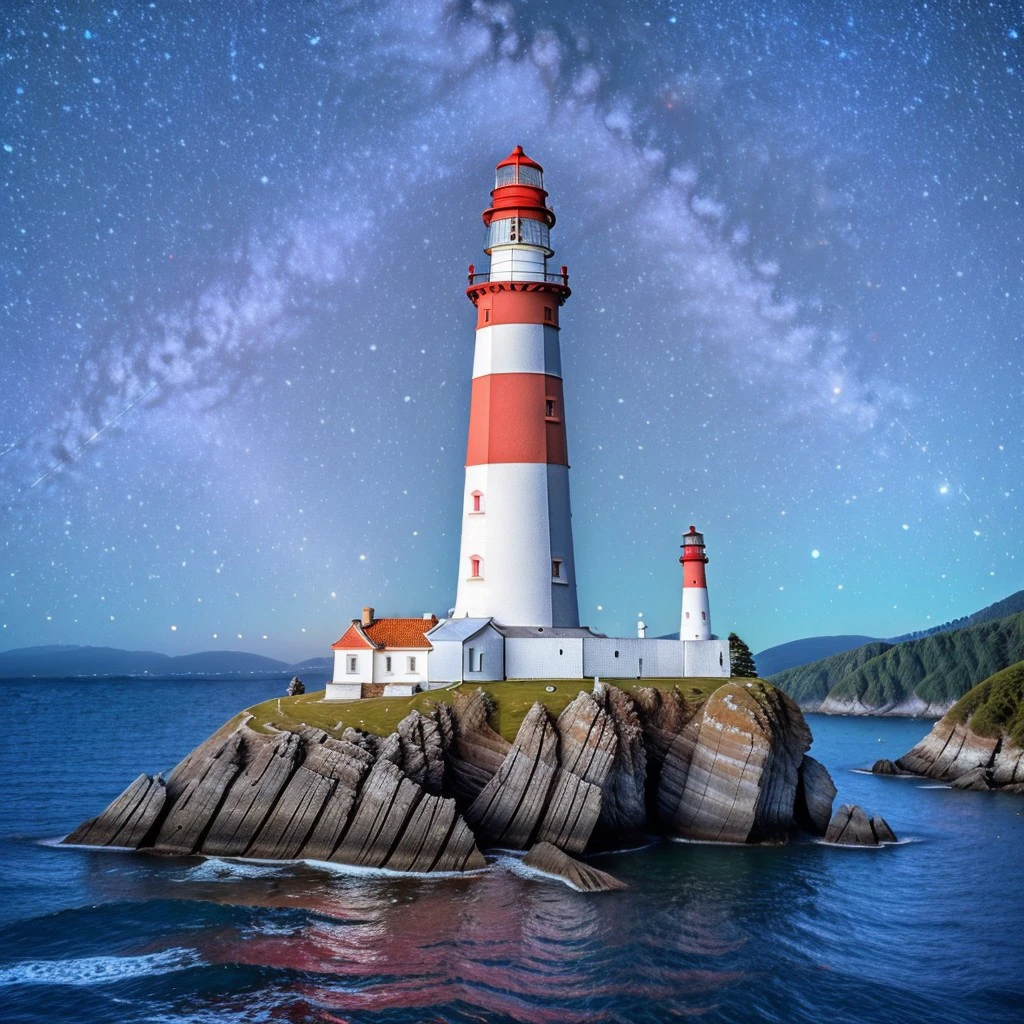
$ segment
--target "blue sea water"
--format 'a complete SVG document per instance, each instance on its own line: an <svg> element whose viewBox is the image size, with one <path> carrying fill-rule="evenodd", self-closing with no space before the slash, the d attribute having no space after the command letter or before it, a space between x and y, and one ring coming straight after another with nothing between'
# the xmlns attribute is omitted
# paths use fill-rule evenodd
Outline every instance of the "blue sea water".
<svg viewBox="0 0 1024 1024"><path fill-rule="evenodd" d="M846 850L805 841L778 848L738 848L659 841L641 851L603 856L594 862L630 884L625 892L585 896L555 882L525 876L505 857L473 877L432 879L360 874L310 865L167 858L45 845L98 811L141 771L165 771L238 709L281 692L283 681L0 682L6 719L0 761L0 1022L19 1022L360 1022L648 1022L693 1018L726 1022L1016 1022L1024 1019L1024 797L958 792L916 781L858 774L880 756L897 757L928 731L927 721L810 717L815 754L831 770L843 800L884 815L905 843L879 850Z"/></svg>

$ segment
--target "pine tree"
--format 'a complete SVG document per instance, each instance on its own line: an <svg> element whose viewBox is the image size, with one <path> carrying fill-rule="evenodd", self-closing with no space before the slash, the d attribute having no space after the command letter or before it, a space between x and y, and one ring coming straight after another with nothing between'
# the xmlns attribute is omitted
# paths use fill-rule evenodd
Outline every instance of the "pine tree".
<svg viewBox="0 0 1024 1024"><path fill-rule="evenodd" d="M757 672L754 658L748 646L735 632L731 632L728 637L732 677L757 678Z"/></svg>

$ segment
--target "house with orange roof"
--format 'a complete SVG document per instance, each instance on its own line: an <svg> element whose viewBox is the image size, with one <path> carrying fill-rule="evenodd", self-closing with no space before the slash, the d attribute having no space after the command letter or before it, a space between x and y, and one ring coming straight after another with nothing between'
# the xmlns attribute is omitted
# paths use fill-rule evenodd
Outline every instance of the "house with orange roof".
<svg viewBox="0 0 1024 1024"><path fill-rule="evenodd" d="M361 618L354 620L339 640L333 644L334 668L332 680L326 686L326 699L348 700L374 696L410 696L428 683L427 660L432 645L424 634L438 624L437 616L426 614L420 618L375 618L373 607L363 607Z"/></svg>

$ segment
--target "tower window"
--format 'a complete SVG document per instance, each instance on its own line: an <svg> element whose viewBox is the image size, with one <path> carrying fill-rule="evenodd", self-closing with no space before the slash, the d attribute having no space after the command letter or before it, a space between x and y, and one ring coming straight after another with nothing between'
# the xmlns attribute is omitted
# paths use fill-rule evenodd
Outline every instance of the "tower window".
<svg viewBox="0 0 1024 1024"><path fill-rule="evenodd" d="M490 321L490 317L491 313L490 309L484 309L484 321L485 323Z"/></svg>
<svg viewBox="0 0 1024 1024"><path fill-rule="evenodd" d="M619 652L617 649L614 653L614 657L617 658L619 658Z"/></svg>
<svg viewBox="0 0 1024 1024"><path fill-rule="evenodd" d="M702 620L706 620L706 612L702 611Z"/></svg>
<svg viewBox="0 0 1024 1024"><path fill-rule="evenodd" d="M687 611L685 613L685 618L688 619L690 618L690 613L691 612Z"/></svg>
<svg viewBox="0 0 1024 1024"><path fill-rule="evenodd" d="M562 579L562 559L553 559L551 565L551 573L553 579Z"/></svg>
<svg viewBox="0 0 1024 1024"><path fill-rule="evenodd" d="M544 310L544 315L545 321L550 322L552 321L552 308L545 305Z"/></svg>
<svg viewBox="0 0 1024 1024"><path fill-rule="evenodd" d="M478 513L482 512L482 502L483 494L479 491L473 491L471 497L471 512Z"/></svg>
<svg viewBox="0 0 1024 1024"><path fill-rule="evenodd" d="M558 414L557 399L552 396L546 396L545 401L545 417L547 421L554 422L559 422Z"/></svg>
<svg viewBox="0 0 1024 1024"><path fill-rule="evenodd" d="M471 578L477 579L482 577L482 558L479 556L470 556L470 572Z"/></svg>

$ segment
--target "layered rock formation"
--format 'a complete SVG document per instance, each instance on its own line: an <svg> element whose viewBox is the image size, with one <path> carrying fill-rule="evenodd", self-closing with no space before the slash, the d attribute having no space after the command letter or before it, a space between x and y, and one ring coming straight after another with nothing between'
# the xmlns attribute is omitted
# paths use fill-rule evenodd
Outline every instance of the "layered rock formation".
<svg viewBox="0 0 1024 1024"><path fill-rule="evenodd" d="M896 761L879 760L871 768L877 774L922 776L951 783L954 788L980 790L997 789L1024 794L1024 751L1005 736L987 737L976 734L965 724L953 721L948 716L937 723L925 738Z"/></svg>
<svg viewBox="0 0 1024 1024"><path fill-rule="evenodd" d="M824 767L806 755L812 737L797 707L785 694L760 681L730 681L707 697L641 687L628 692L605 684L578 695L555 720L540 702L530 709L511 744L490 727L491 699L482 692L456 694L452 703L439 703L428 716L412 710L388 737L376 737L348 728L339 737L311 728L267 734L250 729L243 716L223 728L182 761L166 780L141 776L99 816L68 835L66 843L120 846L165 853L319 860L406 871L463 871L484 866L482 848L532 849L530 864L582 887L610 885L571 856L630 841L654 829L685 838L738 843L781 840L800 826L821 836L829 827L835 788Z"/></svg>
<svg viewBox="0 0 1024 1024"><path fill-rule="evenodd" d="M926 737L896 761L880 760L871 768L874 773L890 775L918 775L948 782L957 789L986 790L996 789L1024 794L1024 661L993 675L972 689L937 723Z"/></svg>

